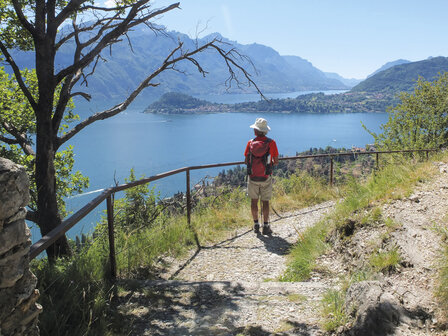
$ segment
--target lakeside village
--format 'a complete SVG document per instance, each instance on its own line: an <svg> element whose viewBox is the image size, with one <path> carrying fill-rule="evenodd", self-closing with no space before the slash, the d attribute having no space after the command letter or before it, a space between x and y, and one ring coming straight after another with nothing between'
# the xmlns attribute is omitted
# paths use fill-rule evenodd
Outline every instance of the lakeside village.
<svg viewBox="0 0 448 336"><path fill-rule="evenodd" d="M221 113L279 113L283 114L306 113L352 113L356 112L365 113L376 113L386 111L389 106L395 105L398 101L396 97L392 94L384 93L367 93L349 92L338 94L325 95L324 93L316 93L301 95L294 98L262 100L254 102L249 102L230 104L213 103L208 101L198 99L185 94L174 92L164 93L159 100L149 105L142 113L163 114L198 114Z"/></svg>

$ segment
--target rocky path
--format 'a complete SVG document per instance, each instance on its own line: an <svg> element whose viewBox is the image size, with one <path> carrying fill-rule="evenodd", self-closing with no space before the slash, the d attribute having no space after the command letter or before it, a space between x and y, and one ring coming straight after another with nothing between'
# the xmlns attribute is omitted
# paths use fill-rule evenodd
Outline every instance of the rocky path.
<svg viewBox="0 0 448 336"><path fill-rule="evenodd" d="M429 181L417 185L412 195L402 199L395 200L381 206L382 223L357 226L350 236L332 241L334 247L316 261L319 266L308 282L285 283L276 281L286 269L286 253L305 228L314 224L335 206L330 202L288 214L273 220L272 225L274 233L272 237L257 235L250 230L239 230L228 239L176 262L156 281L136 281L134 285L128 283L120 299L119 313L129 327L129 335L324 335L320 323L320 302L323 295L328 289L340 287L341 276L347 278L356 271L365 269L372 255L393 249L399 253L401 263L393 271L380 273L366 281L356 282L349 288L346 297L346 308L351 311L351 319L334 334L345 335L372 335L433 336L448 335L439 319L439 313L434 295L436 284L438 261L442 247L442 232L447 232L448 212L448 163L434 163L438 173Z"/></svg>
<svg viewBox="0 0 448 336"><path fill-rule="evenodd" d="M131 326L130 335L236 335L240 333L246 335L320 335L319 320L319 304L322 294L335 283L332 279L323 280L318 278L308 282L287 283L276 281L286 268L286 254L291 245L297 241L299 232L312 225L333 208L334 203L329 202L284 215L280 218L274 219L271 223L274 234L270 237L257 234L247 229L238 231L230 238L215 245L203 248L199 253L190 255L187 259L175 262L166 273L162 274L163 280L138 282L135 286L139 291L130 291L122 297L121 314Z"/></svg>

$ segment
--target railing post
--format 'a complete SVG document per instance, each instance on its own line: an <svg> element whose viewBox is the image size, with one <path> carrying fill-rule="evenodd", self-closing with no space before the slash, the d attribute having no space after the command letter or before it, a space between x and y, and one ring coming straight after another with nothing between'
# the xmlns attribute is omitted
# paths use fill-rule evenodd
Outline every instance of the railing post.
<svg viewBox="0 0 448 336"><path fill-rule="evenodd" d="M108 195L106 202L107 204L107 218L108 224L109 244L110 266L110 273L111 279L115 279L116 277L116 262L115 253L114 230L114 213L113 196L112 194Z"/></svg>
<svg viewBox="0 0 448 336"><path fill-rule="evenodd" d="M198 237L196 233L193 229L191 223L191 210L192 206L191 206L190 177L190 169L186 169L186 194L187 220L187 224L189 228L193 231L196 244L199 249L201 247L200 244Z"/></svg>
<svg viewBox="0 0 448 336"><path fill-rule="evenodd" d="M330 166L330 187L334 186L333 185L333 171L334 171L333 167L334 163L333 161L333 157L331 157Z"/></svg>
<svg viewBox="0 0 448 336"><path fill-rule="evenodd" d="M426 150L426 159L428 162L429 158L429 150Z"/></svg>
<svg viewBox="0 0 448 336"><path fill-rule="evenodd" d="M379 153L376 153L376 167L378 171L379 169Z"/></svg>
<svg viewBox="0 0 448 336"><path fill-rule="evenodd" d="M191 225L191 202L190 183L190 171L188 168L186 171L186 198L187 216L187 223L190 228Z"/></svg>

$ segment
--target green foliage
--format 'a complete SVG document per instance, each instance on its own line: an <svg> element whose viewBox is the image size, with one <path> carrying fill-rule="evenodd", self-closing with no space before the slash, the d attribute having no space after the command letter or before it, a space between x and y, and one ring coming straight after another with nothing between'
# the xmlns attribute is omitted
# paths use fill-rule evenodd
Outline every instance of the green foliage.
<svg viewBox="0 0 448 336"><path fill-rule="evenodd" d="M1 0L0 3L0 35L2 36L2 40L7 48L13 48L17 47L23 50L33 50L32 38L29 32L21 25L19 20L15 12L12 7L11 1ZM20 1L19 3L24 3L24 1Z"/></svg>
<svg viewBox="0 0 448 336"><path fill-rule="evenodd" d="M404 92L400 94L401 103L389 110L389 119L387 123L382 126L382 133L378 134L368 131L375 137L375 145L380 149L390 149L390 150L422 148L436 148L447 145L448 119L448 73L440 74L433 82L424 81L422 77L418 79L415 90L412 94Z"/></svg>
<svg viewBox="0 0 448 336"><path fill-rule="evenodd" d="M448 57L436 57L426 60L398 65L380 72L368 78L351 89L351 92L356 93L366 92L367 93L376 93L397 94L400 92L412 92L415 87L417 79L421 76L426 80L431 81L435 79L438 75L438 73L448 71Z"/></svg>
<svg viewBox="0 0 448 336"><path fill-rule="evenodd" d="M160 200L159 195L156 195L155 188L149 189L148 185L146 184L124 190L125 198L115 200L115 222L117 227L127 232L134 231L153 226L156 221L163 221L165 217L163 217L163 205L159 202ZM134 169L131 169L130 176L124 180L128 183L136 181Z"/></svg>
<svg viewBox="0 0 448 336"><path fill-rule="evenodd" d="M113 286L104 279L107 265L107 251L101 247L102 243L94 242L88 247L84 249L70 260L64 259L58 259L52 266L45 259L35 260L31 263L31 269L38 279L37 287L41 293L39 301L44 308L43 312L39 317L39 325L41 335L55 336L70 335L106 335L109 328L111 310L110 308L113 291Z"/></svg>
<svg viewBox="0 0 448 336"><path fill-rule="evenodd" d="M36 202L37 194L34 171L35 156L32 150L33 143L36 131L36 120L35 115L28 101L23 94L14 78L5 73L3 68L0 68L0 107L2 111L0 115L0 136L7 138L10 133L18 133L23 135L24 139L23 144L12 144L0 143L0 156L7 158L25 167L30 179L30 185L31 203L29 206L32 210L36 210ZM88 177L83 176L79 171L73 172L74 160L73 146L68 146L56 153L54 162L56 174L56 183L58 206L62 217L67 215L65 208L65 198L81 192L88 187L89 181ZM25 78L25 82L33 96L37 96L38 91L36 74L34 70L31 71L26 69L21 74ZM69 124L79 119L79 116L73 113L74 104L71 100L68 105L68 109L63 122L59 130L61 134L68 128ZM58 86L55 93L55 100L57 101L62 86ZM23 147L29 146L31 150Z"/></svg>
<svg viewBox="0 0 448 336"><path fill-rule="evenodd" d="M388 251L376 251L369 259L369 264L372 269L377 272L390 272L396 269L401 261L401 257L396 247Z"/></svg>
<svg viewBox="0 0 448 336"><path fill-rule="evenodd" d="M298 170L295 173L286 178L275 177L273 205L280 211L295 208L301 208L324 202L329 200L336 199L339 195L338 190L330 188L329 183L324 178L312 177L309 173Z"/></svg>
<svg viewBox="0 0 448 336"><path fill-rule="evenodd" d="M213 105L212 103L192 97L188 95L180 93L174 92L170 92L162 95L160 99L148 106L145 112L150 113L155 111L159 112L168 113L177 113L182 110L196 109L204 106Z"/></svg>
<svg viewBox="0 0 448 336"><path fill-rule="evenodd" d="M340 326L344 325L348 321L348 317L345 310L345 292L341 290L329 289L324 295L322 302L322 314L324 318L323 327L326 331L331 332L336 330Z"/></svg>
<svg viewBox="0 0 448 336"><path fill-rule="evenodd" d="M306 229L306 230L294 247L290 250L290 258L287 269L283 276L280 277L280 281L294 282L295 281L303 281L309 278L312 271L316 267L315 259L325 251L327 250L328 246L325 242L325 238L327 234L327 228L325 227L326 223L323 220L315 225Z"/></svg>
<svg viewBox="0 0 448 336"><path fill-rule="evenodd" d="M380 204L399 195L409 193L417 182L426 177L432 170L425 164L416 165L412 163L402 164L388 165L378 172L374 173L364 182L360 183L353 180L346 189L344 197L342 201L338 203L333 213L306 230L303 236L291 250L290 254L291 258L288 264L287 269L281 280L286 281L303 281L310 277L311 272L316 266L315 261L317 257L326 251L327 247L326 239L329 233L346 225L347 218L352 218L354 214L359 213L364 209L374 204ZM385 260L383 264L396 265L399 259L397 255L392 252L389 256L382 256L378 257ZM374 210L367 220L369 221L378 219L381 213Z"/></svg>
<svg viewBox="0 0 448 336"><path fill-rule="evenodd" d="M442 255L441 255L439 267L437 279L437 286L435 294L443 313L445 321L448 320L448 246L445 239L444 247Z"/></svg>

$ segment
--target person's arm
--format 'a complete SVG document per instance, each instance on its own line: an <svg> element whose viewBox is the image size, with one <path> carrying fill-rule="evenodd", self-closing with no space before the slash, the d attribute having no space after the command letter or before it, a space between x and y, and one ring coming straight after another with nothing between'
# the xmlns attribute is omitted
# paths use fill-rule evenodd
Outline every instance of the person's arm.
<svg viewBox="0 0 448 336"><path fill-rule="evenodd" d="M270 144L270 153L272 158L272 162L274 166L278 164L279 162L278 157L279 155L276 143L274 142L276 141L272 141Z"/></svg>
<svg viewBox="0 0 448 336"><path fill-rule="evenodd" d="M244 154L245 158L245 164L248 164L249 162L249 150L250 140L247 144Z"/></svg>

